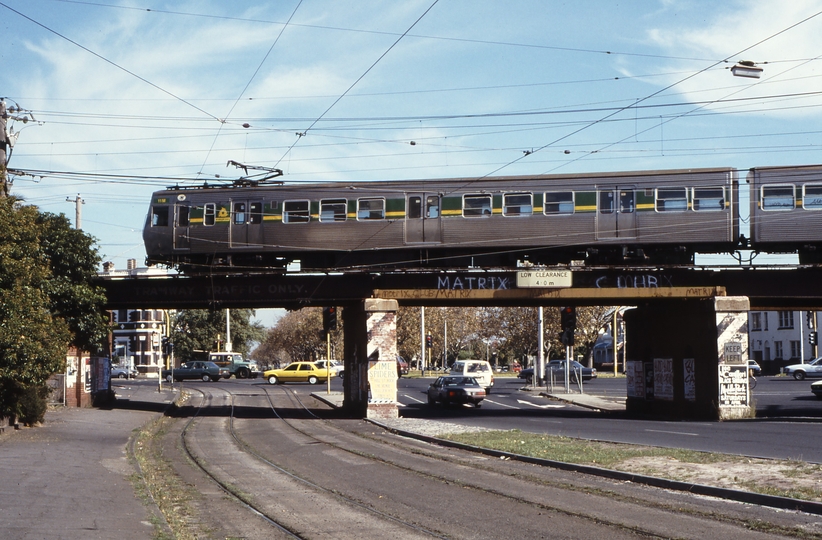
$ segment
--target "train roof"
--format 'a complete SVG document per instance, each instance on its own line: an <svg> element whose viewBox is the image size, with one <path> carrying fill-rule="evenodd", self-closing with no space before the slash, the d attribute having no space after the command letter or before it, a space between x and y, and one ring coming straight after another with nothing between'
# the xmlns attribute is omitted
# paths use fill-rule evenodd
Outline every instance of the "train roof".
<svg viewBox="0 0 822 540"><path fill-rule="evenodd" d="M551 183L564 181L571 182L582 180L594 180L624 178L635 178L657 176L668 176L718 174L734 173L737 169L730 167L722 168L704 168L583 173L563 174L517 175L476 177L433 178L423 179L395 180L348 180L326 181L300 181L250 182L244 179L233 182L206 183L197 185L177 185L167 187L165 191L176 191L235 189L256 189L263 188L274 191L280 190L289 191L296 189L335 189L346 188L354 190L360 188L376 189L387 188L410 190L422 190L435 186L468 186L472 185L483 186L502 182L519 183L536 182Z"/></svg>

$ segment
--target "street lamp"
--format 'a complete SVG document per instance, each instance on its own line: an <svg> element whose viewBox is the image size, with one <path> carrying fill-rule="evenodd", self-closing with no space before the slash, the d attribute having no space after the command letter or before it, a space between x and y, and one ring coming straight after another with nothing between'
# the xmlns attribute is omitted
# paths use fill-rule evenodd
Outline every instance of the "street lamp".
<svg viewBox="0 0 822 540"><path fill-rule="evenodd" d="M760 78L764 68L757 67L753 61L742 60L737 62L734 66L730 68L732 73L734 76L750 78Z"/></svg>

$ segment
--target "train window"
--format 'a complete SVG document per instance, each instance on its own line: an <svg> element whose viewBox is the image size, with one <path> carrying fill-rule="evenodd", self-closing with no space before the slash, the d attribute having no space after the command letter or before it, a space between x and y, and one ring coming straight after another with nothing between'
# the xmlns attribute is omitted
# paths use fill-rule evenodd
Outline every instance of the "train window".
<svg viewBox="0 0 822 540"><path fill-rule="evenodd" d="M241 225L246 223L246 202L234 202L234 217L233 221L235 225Z"/></svg>
<svg viewBox="0 0 822 540"><path fill-rule="evenodd" d="M614 192L610 190L604 191L599 191L599 210L601 214L611 214L615 212L615 207Z"/></svg>
<svg viewBox="0 0 822 540"><path fill-rule="evenodd" d="M432 195L427 197L426 202L426 218L438 218L439 216L440 199L438 195Z"/></svg>
<svg viewBox="0 0 822 540"><path fill-rule="evenodd" d="M492 212L492 200L491 195L465 195L463 199L463 217L490 217Z"/></svg>
<svg viewBox="0 0 822 540"><path fill-rule="evenodd" d="M263 206L262 202L252 202L249 206L250 211L249 214L249 224L258 224L262 223L263 219Z"/></svg>
<svg viewBox="0 0 822 540"><path fill-rule="evenodd" d="M320 222L333 222L346 221L347 215L347 199L327 199L320 202Z"/></svg>
<svg viewBox="0 0 822 540"><path fill-rule="evenodd" d="M509 193L503 195L503 215L508 216L527 216L533 214L532 193Z"/></svg>
<svg viewBox="0 0 822 540"><path fill-rule="evenodd" d="M665 188L656 190L655 201L655 207L657 212L683 212L687 210L687 192L686 188Z"/></svg>
<svg viewBox="0 0 822 540"><path fill-rule="evenodd" d="M410 219L418 219L422 217L422 198L419 196L412 196L408 198L408 202L407 217Z"/></svg>
<svg viewBox="0 0 822 540"><path fill-rule="evenodd" d="M308 222L310 218L309 207L309 201L285 201L283 204L283 214L282 219L283 223L304 223Z"/></svg>
<svg viewBox="0 0 822 540"><path fill-rule="evenodd" d="M385 200L381 198L377 199L358 199L358 211L357 215L359 220L379 220L385 218Z"/></svg>
<svg viewBox="0 0 822 540"><path fill-rule="evenodd" d="M215 224L216 210L216 203L206 203L204 206L203 224L206 226L212 226Z"/></svg>
<svg viewBox="0 0 822 540"><path fill-rule="evenodd" d="M169 206L154 206L152 210L152 227L164 227L169 225Z"/></svg>
<svg viewBox="0 0 822 540"><path fill-rule="evenodd" d="M567 191L569 192L546 192L544 195L544 214L573 214L575 210L575 199L574 192Z"/></svg>
<svg viewBox="0 0 822 540"><path fill-rule="evenodd" d="M761 209L765 211L786 211L795 209L795 193L793 185L770 185L768 186L762 186L760 195Z"/></svg>
<svg viewBox="0 0 822 540"><path fill-rule="evenodd" d="M177 206L177 225L181 227L185 227L189 226L190 220L190 210L189 206Z"/></svg>
<svg viewBox="0 0 822 540"><path fill-rule="evenodd" d="M803 187L803 208L814 210L818 210L822 209L822 184L808 184Z"/></svg>
<svg viewBox="0 0 822 540"><path fill-rule="evenodd" d="M702 188L693 188L693 211L720 211L725 209L725 195L723 187L706 187Z"/></svg>

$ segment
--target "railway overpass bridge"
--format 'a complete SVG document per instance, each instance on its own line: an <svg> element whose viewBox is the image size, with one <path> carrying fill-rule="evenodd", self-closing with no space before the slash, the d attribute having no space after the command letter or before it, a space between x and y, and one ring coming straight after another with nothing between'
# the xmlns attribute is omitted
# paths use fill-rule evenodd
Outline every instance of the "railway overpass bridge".
<svg viewBox="0 0 822 540"><path fill-rule="evenodd" d="M632 343L626 363L628 411L661 414L674 418L737 418L749 415L750 395L747 382L747 314L748 310L822 309L822 269L814 267L652 268L525 268L518 271L459 270L431 273L422 272L355 274L220 275L189 277L101 279L99 283L107 290L109 309L296 308L311 306L344 306L345 406L355 413L370 416L396 416L395 321L397 306L541 306L592 305L637 306L626 315L627 340ZM383 399L375 397L379 388ZM393 383L394 399L389 395Z"/></svg>

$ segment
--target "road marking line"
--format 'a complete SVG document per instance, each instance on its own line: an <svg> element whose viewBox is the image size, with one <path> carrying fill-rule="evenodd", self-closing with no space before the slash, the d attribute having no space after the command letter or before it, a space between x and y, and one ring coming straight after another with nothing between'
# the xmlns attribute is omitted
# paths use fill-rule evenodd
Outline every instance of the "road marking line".
<svg viewBox="0 0 822 540"><path fill-rule="evenodd" d="M673 431L659 430L647 429L644 431L651 432L661 433L674 434L680 435L695 436L699 436L699 434L695 433L681 432Z"/></svg>
<svg viewBox="0 0 822 540"><path fill-rule="evenodd" d="M520 407L510 405L494 401L486 398L485 402L494 404L514 409L520 409Z"/></svg>
<svg viewBox="0 0 822 540"><path fill-rule="evenodd" d="M419 400L409 395L403 394L403 398L404 397L408 398L418 403L425 403L421 400Z"/></svg>
<svg viewBox="0 0 822 540"><path fill-rule="evenodd" d="M533 403L528 401L517 399L518 402L524 404L530 405L535 407L544 409L551 408L564 408L565 406L566 405L558 404L546 404L542 405Z"/></svg>

